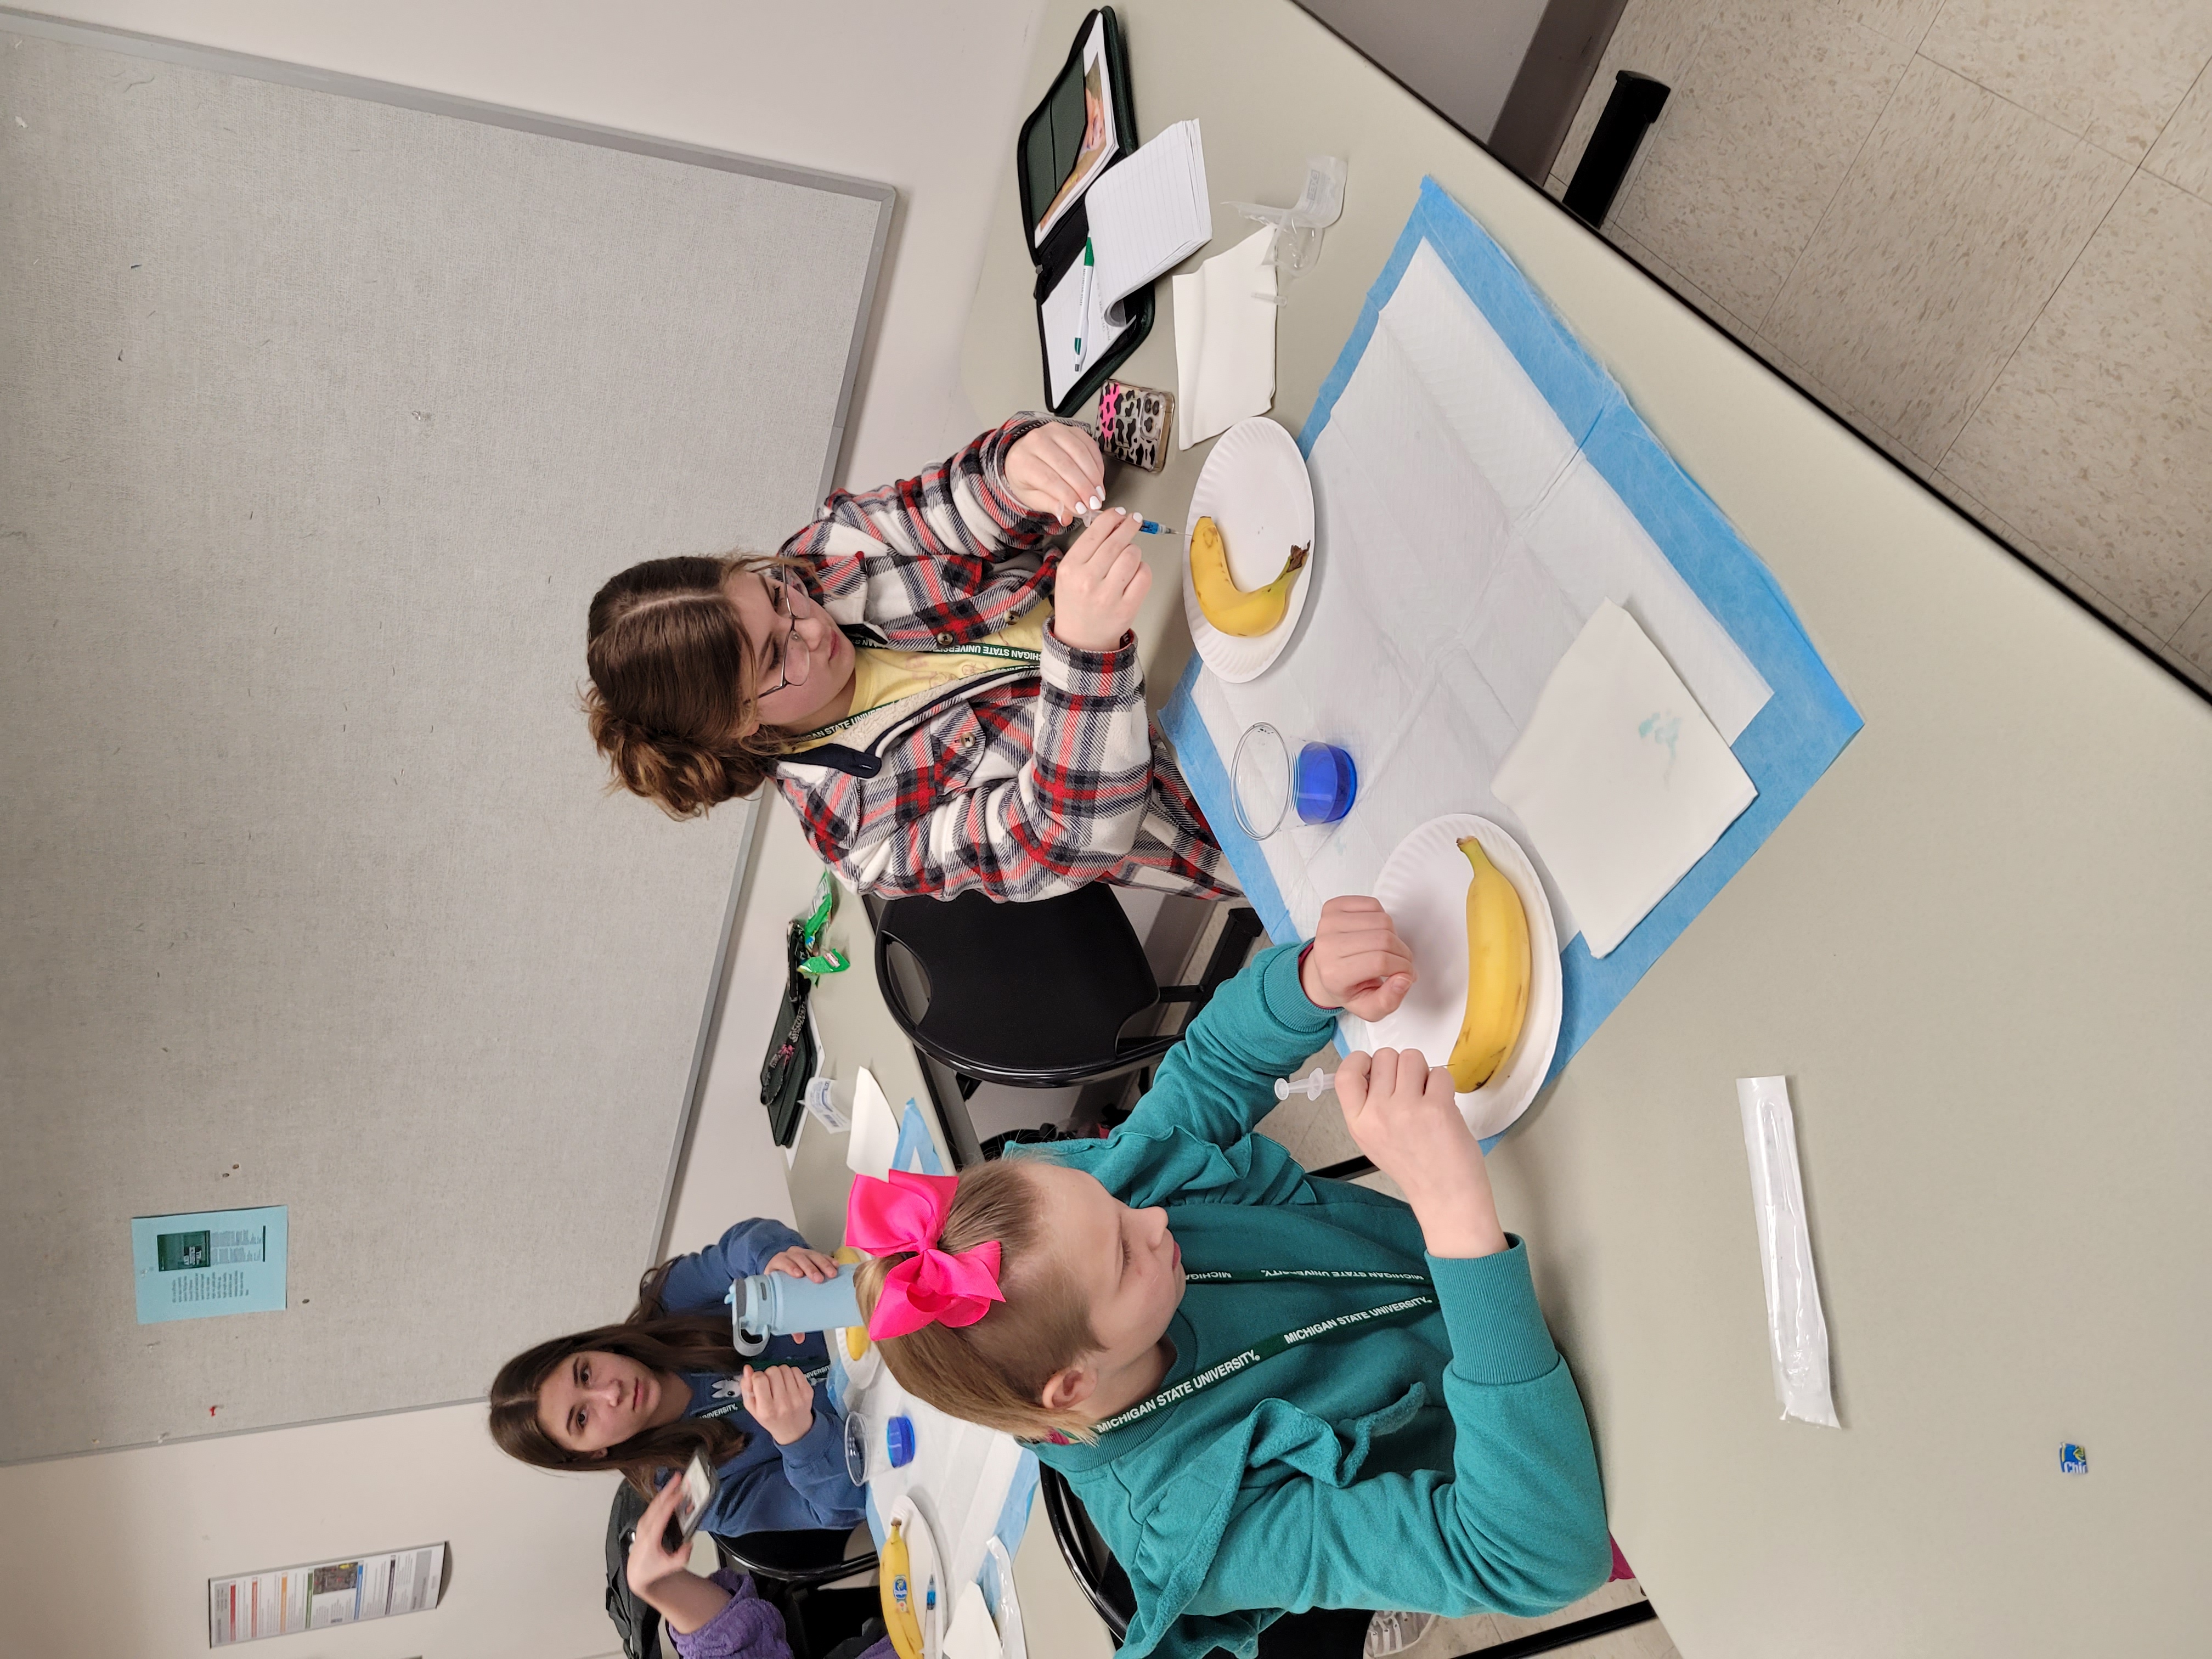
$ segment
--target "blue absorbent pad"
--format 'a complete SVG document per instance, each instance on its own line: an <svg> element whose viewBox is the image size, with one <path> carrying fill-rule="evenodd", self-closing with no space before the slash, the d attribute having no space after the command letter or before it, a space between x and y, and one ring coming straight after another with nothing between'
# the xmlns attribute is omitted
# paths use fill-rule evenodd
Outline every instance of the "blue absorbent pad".
<svg viewBox="0 0 2212 1659"><path fill-rule="evenodd" d="M1551 1075L1554 1077L1694 916L1747 860L1838 755L1863 723L1808 639L1780 585L1709 498L1656 441L1621 390L1486 232L1431 179L1424 179L1418 202L1317 398L1299 443L1310 459L1376 334L1378 318L1425 242L1509 350L1581 452L1769 687L1771 694L1733 739L1730 748L1759 790L1756 800L1609 956L1593 959L1578 933L1562 949L1565 1014ZM1204 665L1195 655L1160 717L1187 779L1271 937L1279 941L1299 936L1265 855L1237 826L1223 751L1235 741L1217 742L1194 697Z"/></svg>

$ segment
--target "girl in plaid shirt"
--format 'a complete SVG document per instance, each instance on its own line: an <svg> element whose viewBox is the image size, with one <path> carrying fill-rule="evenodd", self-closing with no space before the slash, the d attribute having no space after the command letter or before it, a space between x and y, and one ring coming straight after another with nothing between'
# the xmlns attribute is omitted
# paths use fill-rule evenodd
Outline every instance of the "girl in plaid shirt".
<svg viewBox="0 0 2212 1659"><path fill-rule="evenodd" d="M1237 893L1234 877L1147 713L1131 623L1151 581L1129 518L1102 511L1063 555L1046 539L1103 501L1103 465L1084 428L1024 414L980 436L945 463L871 493L837 492L774 556L649 560L612 578L594 598L588 619L586 715L619 783L682 818L775 781L823 859L855 888L893 896L978 890L1000 901L1044 898L1096 880L1216 899Z"/></svg>

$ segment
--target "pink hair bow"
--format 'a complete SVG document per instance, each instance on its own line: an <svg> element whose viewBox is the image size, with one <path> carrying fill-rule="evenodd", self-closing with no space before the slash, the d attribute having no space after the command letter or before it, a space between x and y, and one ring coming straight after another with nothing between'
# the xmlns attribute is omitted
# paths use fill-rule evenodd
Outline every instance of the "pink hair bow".
<svg viewBox="0 0 2212 1659"><path fill-rule="evenodd" d="M982 1319L991 1303L1005 1301L998 1282L1001 1246L994 1240L955 1255L937 1247L958 1185L957 1177L929 1176L894 1170L884 1182L864 1175L856 1176L849 1198L845 1242L875 1256L912 1251L911 1258L889 1269L866 1330L872 1339L901 1336L933 1322L957 1328Z"/></svg>

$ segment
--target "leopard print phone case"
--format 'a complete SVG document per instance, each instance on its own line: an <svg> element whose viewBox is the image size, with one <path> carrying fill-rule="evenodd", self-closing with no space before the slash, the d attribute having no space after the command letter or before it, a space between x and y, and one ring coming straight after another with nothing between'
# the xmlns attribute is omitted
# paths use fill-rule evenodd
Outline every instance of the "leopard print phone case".
<svg viewBox="0 0 2212 1659"><path fill-rule="evenodd" d="M1174 398L1168 392L1109 380L1099 393L1098 425L1101 447L1105 456L1148 471L1158 472L1167 460Z"/></svg>

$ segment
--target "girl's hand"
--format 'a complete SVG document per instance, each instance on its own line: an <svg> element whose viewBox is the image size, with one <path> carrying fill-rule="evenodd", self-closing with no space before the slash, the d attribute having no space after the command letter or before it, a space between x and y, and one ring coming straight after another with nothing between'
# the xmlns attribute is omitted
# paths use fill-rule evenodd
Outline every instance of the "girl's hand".
<svg viewBox="0 0 2212 1659"><path fill-rule="evenodd" d="M1317 1009L1347 1008L1361 1019L1373 1021L1395 1012L1417 978L1409 949L1401 942L1386 910L1374 897L1348 895L1327 901L1322 909L1312 947L1306 954L1300 975L1301 988Z"/></svg>
<svg viewBox="0 0 2212 1659"><path fill-rule="evenodd" d="M816 1283L824 1282L836 1276L838 1267L830 1255L801 1246L787 1249L771 1257L763 1269L763 1273L802 1278Z"/></svg>
<svg viewBox="0 0 2212 1659"><path fill-rule="evenodd" d="M778 1445L789 1445L805 1436L811 1426L812 1385L798 1368L783 1364L758 1371L747 1365L740 1377L742 1400L746 1410Z"/></svg>
<svg viewBox="0 0 2212 1659"><path fill-rule="evenodd" d="M1076 649L1103 653L1117 650L1151 585L1152 574L1136 545L1138 520L1115 508L1100 514L1062 556L1055 575L1053 630L1063 643Z"/></svg>
<svg viewBox="0 0 2212 1659"><path fill-rule="evenodd" d="M1419 1051L1382 1048L1371 1055L1353 1052L1338 1067L1334 1083L1348 1131L1360 1150L1398 1184L1419 1221L1429 1253L1439 1258L1485 1256L1507 1249L1480 1149L1455 1103L1454 1083L1447 1068L1429 1066Z"/></svg>
<svg viewBox="0 0 2212 1659"><path fill-rule="evenodd" d="M1004 465L1005 482L1020 502L1032 513L1050 513L1063 524L1072 522L1077 513L1103 504L1103 463L1096 441L1084 428L1050 421L1028 433L1013 446Z"/></svg>
<svg viewBox="0 0 2212 1659"><path fill-rule="evenodd" d="M732 1598L728 1590L688 1571L691 1541L687 1540L673 1553L664 1547L664 1534L675 1516L684 1486L680 1474L665 1482L638 1523L626 1565L626 1576L631 1590L655 1608L675 1632L689 1634L717 1617Z"/></svg>
<svg viewBox="0 0 2212 1659"><path fill-rule="evenodd" d="M688 1539L673 1553L665 1547L663 1537L675 1518L684 1484L680 1473L663 1484L639 1521L627 1560L626 1575L631 1591L654 1603L658 1586L672 1575L687 1573L690 1551Z"/></svg>

